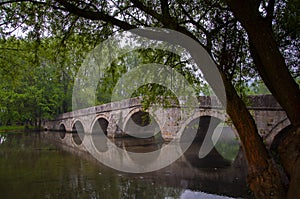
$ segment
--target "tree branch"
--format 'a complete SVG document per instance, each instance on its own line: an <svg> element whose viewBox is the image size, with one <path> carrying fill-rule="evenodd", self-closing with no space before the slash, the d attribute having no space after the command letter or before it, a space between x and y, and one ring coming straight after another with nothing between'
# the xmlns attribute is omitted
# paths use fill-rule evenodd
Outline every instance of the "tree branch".
<svg viewBox="0 0 300 199"><path fill-rule="evenodd" d="M26 50L14 48L4 48L0 47L0 50L4 50L13 51L28 51Z"/></svg>
<svg viewBox="0 0 300 199"><path fill-rule="evenodd" d="M50 3L45 2L30 0L10 0L12 1L8 1L0 2L0 6L2 6L6 4L15 3L27 2L35 4L38 4L46 6L50 6L54 9L57 10L68 11L62 7L59 7L53 4L48 4Z"/></svg>
<svg viewBox="0 0 300 199"><path fill-rule="evenodd" d="M192 18L183 6L182 4L179 4L181 8L185 15L189 18L189 22L193 24L194 25L199 29L207 36L209 35L209 32L202 26Z"/></svg>
<svg viewBox="0 0 300 199"><path fill-rule="evenodd" d="M67 0L56 0L56 2L57 2L64 7L67 11L79 16L83 17L87 19L94 20L100 20L108 22L121 28L125 30L136 28L137 27L128 23L115 18L107 14L108 13L90 11L86 11L70 3L69 4Z"/></svg>
<svg viewBox="0 0 300 199"><path fill-rule="evenodd" d="M10 1L4 1L0 2L0 6L7 4L21 2L34 2L36 1L28 0L12 0Z"/></svg>
<svg viewBox="0 0 300 199"><path fill-rule="evenodd" d="M274 13L275 0L269 0L269 1L268 5L266 9L267 13L266 18L267 22L271 27Z"/></svg>
<svg viewBox="0 0 300 199"><path fill-rule="evenodd" d="M171 18L169 10L168 0L160 0L161 4L162 15L165 20L167 21L171 20L172 16Z"/></svg>
<svg viewBox="0 0 300 199"><path fill-rule="evenodd" d="M143 3L138 0L130 0L133 4L136 7L140 9L145 12L145 13L150 15L155 18L159 21L161 21L163 17L149 7L145 6Z"/></svg>

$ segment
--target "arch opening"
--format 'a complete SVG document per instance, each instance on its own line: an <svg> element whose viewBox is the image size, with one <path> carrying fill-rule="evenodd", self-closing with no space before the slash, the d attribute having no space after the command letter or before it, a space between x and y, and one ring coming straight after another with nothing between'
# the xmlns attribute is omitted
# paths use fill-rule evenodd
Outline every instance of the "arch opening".
<svg viewBox="0 0 300 199"><path fill-rule="evenodd" d="M134 123L143 127L149 125L151 121L151 120L150 116L148 112L140 111L139 111L135 113L131 116L131 118Z"/></svg>
<svg viewBox="0 0 300 199"><path fill-rule="evenodd" d="M61 124L59 127L59 135L61 139L64 139L66 134L66 129L64 124Z"/></svg>
<svg viewBox="0 0 300 199"><path fill-rule="evenodd" d="M183 150L187 149L184 154L186 159L193 167L200 168L218 168L230 166L234 161L238 154L240 149L240 145L238 140L235 134L233 129L220 119L212 116L201 116L191 121L185 128L182 134L181 139L181 145ZM191 137L195 137L190 146L186 146L185 143L191 139Z"/></svg>
<svg viewBox="0 0 300 199"><path fill-rule="evenodd" d="M161 132L160 128L154 117L147 112L143 111L138 111L131 115L131 116L125 125L124 132L125 130L125 137L120 139L119 142L120 142L119 147L125 148L127 151L137 153L148 153L152 152L157 151L161 148L164 142ZM129 155L133 161L137 162L144 161L143 157L131 156ZM155 160L158 156L159 152L158 154L152 156L149 161Z"/></svg>
<svg viewBox="0 0 300 199"><path fill-rule="evenodd" d="M286 134L288 134L292 128L292 125L289 125L287 126L278 132L277 134L272 141L270 145L270 150L275 152L276 153L278 152L278 148L282 140L285 138Z"/></svg>
<svg viewBox="0 0 300 199"><path fill-rule="evenodd" d="M149 138L154 137L158 134L160 134L160 128L153 116L152 116L147 112L140 110L132 114L128 121L126 122L124 130L125 134L129 137L140 138Z"/></svg>
<svg viewBox="0 0 300 199"><path fill-rule="evenodd" d="M92 140L93 144L97 150L101 152L105 152L108 150L107 141L107 130L109 122L105 119L103 118L99 118L95 123L93 126L92 131Z"/></svg>
<svg viewBox="0 0 300 199"><path fill-rule="evenodd" d="M72 128L72 138L74 142L77 145L81 145L82 143L82 139L80 138L83 138L84 134L84 128L81 122L80 121L76 121Z"/></svg>

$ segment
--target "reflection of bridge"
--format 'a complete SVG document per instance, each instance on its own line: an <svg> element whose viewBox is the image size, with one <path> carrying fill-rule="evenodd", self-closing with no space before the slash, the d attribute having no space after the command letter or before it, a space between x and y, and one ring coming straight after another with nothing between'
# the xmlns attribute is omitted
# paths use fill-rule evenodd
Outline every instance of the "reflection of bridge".
<svg viewBox="0 0 300 199"><path fill-rule="evenodd" d="M173 187L182 187L186 189L199 190L210 193L217 193L222 195L226 195L234 197L239 197L247 194L248 189L246 187L247 166L241 149L233 165L225 165L222 163L215 162L211 164L207 165L207 161L197 160L192 161L187 157L192 155L196 156L199 150L193 151L189 151L179 158L172 164L160 170L156 170L155 172L145 173L142 174L142 180L151 180L152 183L159 184L163 183L164 186ZM43 132L40 134L43 141L49 142L68 152L93 162L95 161L94 157L83 151L78 150L78 147L70 147L70 140L72 140L72 133L66 133L64 139L61 139L60 132ZM116 138L115 140L124 141L121 137L120 139ZM122 173L122 177L128 174ZM103 174L103 170L100 165L102 172Z"/></svg>
<svg viewBox="0 0 300 199"><path fill-rule="evenodd" d="M145 126L149 125L147 120L145 125L144 119L146 115L146 121L148 115L143 112L139 97L126 100L119 101L66 113L59 115L56 120L51 121L47 121L43 124L45 129L52 130L80 131L87 135L93 133L95 126L100 125L104 132L109 137L119 137L127 134L131 134L128 129L133 129L127 127L133 124L133 122L139 124L135 126L133 131L139 131L139 127L135 127L141 125L141 130L148 131ZM228 119L226 115L219 107L211 107L211 98L207 97L200 97L200 106L196 108L193 114L188 119L182 120L181 115L180 108L170 108L150 110L151 115L154 117L154 121L164 140L168 140L178 138L179 132L183 131L187 125L196 119L204 117L217 118L224 121ZM290 124L285 113L272 96L268 95L264 95L262 96L254 96L250 97L248 109L249 108L255 119L259 132L269 146L272 142L275 136L284 128ZM82 143L73 135L73 144L78 145Z"/></svg>

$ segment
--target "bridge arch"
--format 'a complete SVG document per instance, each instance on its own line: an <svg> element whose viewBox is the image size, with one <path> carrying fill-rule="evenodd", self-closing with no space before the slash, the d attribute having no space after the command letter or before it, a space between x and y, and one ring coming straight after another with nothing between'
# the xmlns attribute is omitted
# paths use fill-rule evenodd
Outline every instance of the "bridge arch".
<svg viewBox="0 0 300 199"><path fill-rule="evenodd" d="M104 152L108 151L108 147L107 143L108 139L107 137L108 133L107 134L108 129L109 121L108 117L102 114L95 117L95 118L91 125L91 143L94 149L95 149L99 152Z"/></svg>
<svg viewBox="0 0 300 199"><path fill-rule="evenodd" d="M136 107L128 112L126 116L123 121L122 128L125 135L121 143L124 148L129 159L135 164L145 164L145 157L142 153L148 153L146 162L153 162L159 157L160 151L164 142L162 135L161 127L158 121L155 117L155 115L151 115L148 111L144 111L141 107Z"/></svg>
<svg viewBox="0 0 300 199"><path fill-rule="evenodd" d="M286 135L292 128L292 126L290 125L288 125L279 132L276 135L272 141L270 145L270 149L273 151L274 151L278 152L278 148L280 143L282 140Z"/></svg>
<svg viewBox="0 0 300 199"><path fill-rule="evenodd" d="M135 108L128 113L123 121L122 128L125 134L142 138L146 138L157 135L157 134L161 134L161 130L162 128L161 124L157 120L154 115L150 115L152 114L147 111L144 111L141 107ZM132 132L136 130L138 132L142 130L144 131L142 136L140 133ZM132 128L129 133L129 125L131 129Z"/></svg>
<svg viewBox="0 0 300 199"><path fill-rule="evenodd" d="M183 121L181 126L178 132L176 133L180 136L188 124L189 124L194 120L198 118L204 117L205 116L217 118L222 121L226 121L229 117L228 115L223 112L225 111L217 110L213 110L209 109L207 110L203 110L197 111L190 117L184 121Z"/></svg>
<svg viewBox="0 0 300 199"><path fill-rule="evenodd" d="M288 118L286 116L285 118L281 120L276 124L272 127L272 128L267 134L265 138L264 138L268 146L271 147L273 144L273 142L277 142L278 141L274 141L282 136L280 134L284 132L289 128L290 124L290 122Z"/></svg>
<svg viewBox="0 0 300 199"><path fill-rule="evenodd" d="M104 119L107 123L107 126L106 124L104 125L103 125L98 126L102 128L103 131L103 129L102 127L105 127L104 131L105 129L105 132L106 130L105 135L107 135L107 128L109 124L110 122L111 124L111 122L108 115L104 114L100 114L96 116L91 123L89 129L91 130L88 132L93 133L93 131L95 127L99 121L99 120L104 121Z"/></svg>
<svg viewBox="0 0 300 199"><path fill-rule="evenodd" d="M66 135L66 126L62 121L59 125L59 135L61 139L64 139Z"/></svg>
<svg viewBox="0 0 300 199"><path fill-rule="evenodd" d="M125 117L122 122L122 130L125 131L125 128L128 122L132 115L138 112L142 111L142 107L138 107L136 108L135 108L129 111Z"/></svg>
<svg viewBox="0 0 300 199"><path fill-rule="evenodd" d="M78 119L77 119L73 121L72 126L72 142L79 146L80 145L81 145L83 141L85 134L84 136L85 131L83 123Z"/></svg>
<svg viewBox="0 0 300 199"><path fill-rule="evenodd" d="M185 159L190 163L192 167L221 167L228 166L234 163L241 152L241 147L239 142L236 138L236 131L232 127L225 124L224 122L226 118L222 112L211 112L211 113L202 111L195 114L190 118L185 121L180 130L179 135L180 136L179 140L183 150L186 150L184 154ZM193 143L189 146L185 143Z"/></svg>

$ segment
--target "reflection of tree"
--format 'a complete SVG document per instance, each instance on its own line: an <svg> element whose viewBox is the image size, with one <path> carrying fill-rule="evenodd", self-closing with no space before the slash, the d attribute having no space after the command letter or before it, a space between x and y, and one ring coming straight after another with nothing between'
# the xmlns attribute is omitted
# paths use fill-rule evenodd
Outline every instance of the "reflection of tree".
<svg viewBox="0 0 300 199"><path fill-rule="evenodd" d="M150 179L137 180L131 181L128 179L122 179L121 182L120 193L121 193L120 197L125 199L138 198L152 199L153 198L170 198L168 197L175 198L180 198L182 191L181 189L171 188L163 186L155 185L153 185Z"/></svg>
<svg viewBox="0 0 300 199"><path fill-rule="evenodd" d="M0 181L1 197L8 198L18 198L22 197L35 198L94 198L141 198L162 198L171 197L178 198L180 194L180 189L164 187L165 186L153 185L150 181L123 176L118 176L116 172L100 165L93 160L89 161L85 160L84 156L80 157L66 153L49 144L49 140L43 139L40 136L31 134L27 136L19 134L16 135L7 137L7 142L0 145L1 156L0 161L1 168L0 173L1 179L6 181ZM4 136L1 134L0 139Z"/></svg>
<svg viewBox="0 0 300 199"><path fill-rule="evenodd" d="M0 135L0 144L3 144L6 140L6 136L1 134Z"/></svg>

